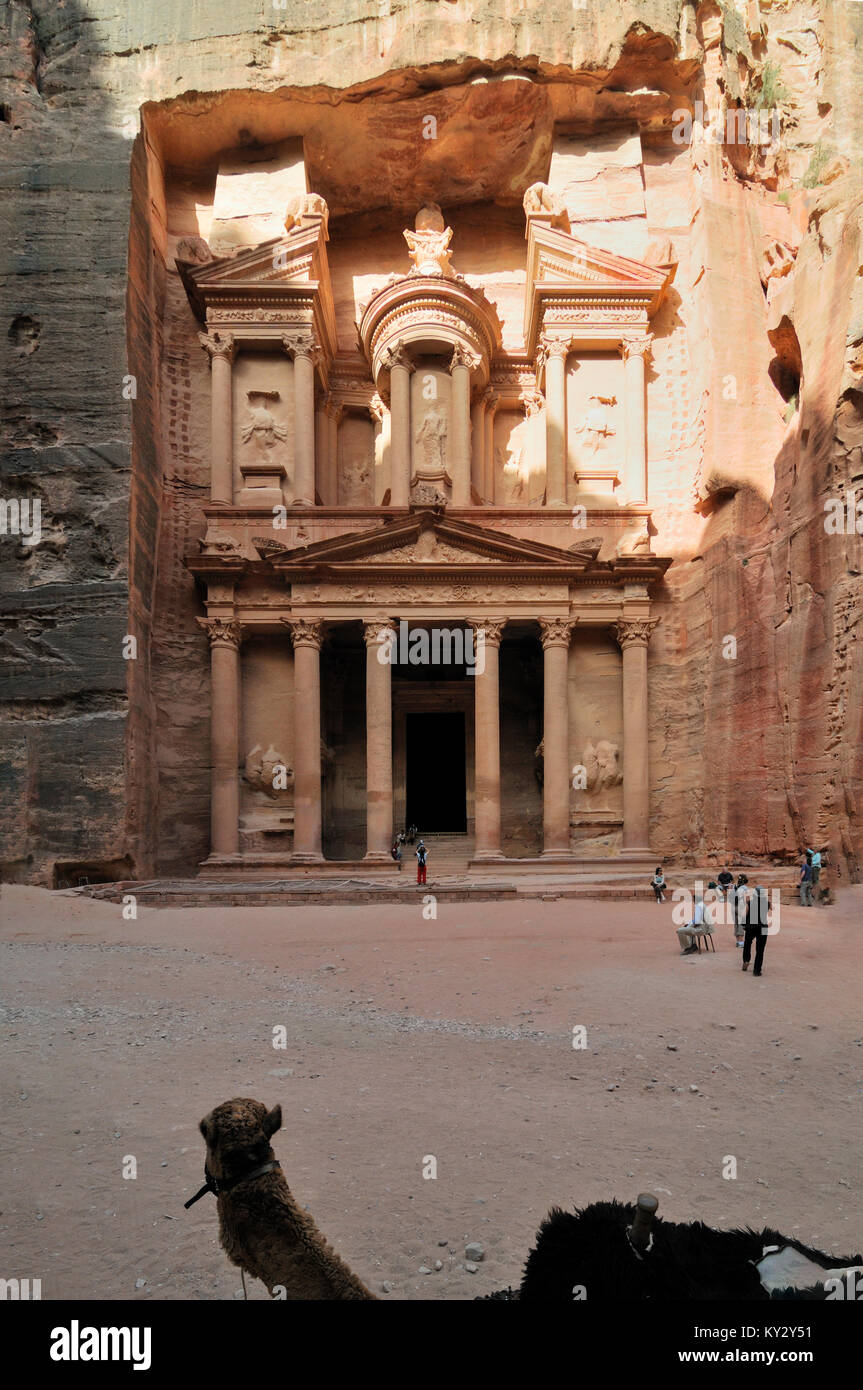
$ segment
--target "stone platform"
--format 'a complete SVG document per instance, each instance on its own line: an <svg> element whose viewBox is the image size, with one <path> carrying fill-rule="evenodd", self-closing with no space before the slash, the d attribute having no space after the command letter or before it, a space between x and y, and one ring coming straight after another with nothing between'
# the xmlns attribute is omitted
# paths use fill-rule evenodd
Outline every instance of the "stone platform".
<svg viewBox="0 0 863 1390"><path fill-rule="evenodd" d="M436 877L430 873L427 885L416 885L412 865L376 877L370 873L360 877L344 870L355 867L331 862L329 874L311 872L305 877L293 877L164 879L97 884L63 891L67 895L85 895L104 901L121 902L124 896L133 895L140 906L161 907L346 905L377 903L422 905L423 896L432 895L439 902L471 902L509 900L533 901L635 899L653 903L649 873L614 861L605 861L600 871L591 864L563 865L559 870L536 872L537 861L505 861L496 875L472 872ZM782 891L782 901L797 902L796 872L792 867L748 868L749 882ZM684 867L665 871L670 895L677 888L690 888L698 881L706 884L716 871Z"/></svg>

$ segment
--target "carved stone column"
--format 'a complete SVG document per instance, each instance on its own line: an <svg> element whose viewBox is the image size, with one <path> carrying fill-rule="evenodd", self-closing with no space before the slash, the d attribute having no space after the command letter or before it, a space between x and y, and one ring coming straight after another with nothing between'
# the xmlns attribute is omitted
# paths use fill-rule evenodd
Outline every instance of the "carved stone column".
<svg viewBox="0 0 863 1390"><path fill-rule="evenodd" d="M315 502L315 474L314 407L315 364L321 350L310 334L284 334L282 340L283 346L293 361L295 413L294 418L294 451L293 504L297 506L313 506Z"/></svg>
<svg viewBox="0 0 863 1390"><path fill-rule="evenodd" d="M391 439L390 444L391 470L391 504L396 507L407 507L409 499L412 445L410 395L410 376L414 368L402 343L386 352L384 364L389 370L390 378Z"/></svg>
<svg viewBox="0 0 863 1390"><path fill-rule="evenodd" d="M239 719L240 707L239 653L241 638L239 623L219 618L197 618L198 625L206 632L210 642L211 666L211 855L236 856L239 850Z"/></svg>
<svg viewBox="0 0 863 1390"><path fill-rule="evenodd" d="M567 425L566 420L566 362L569 351L569 341L552 339L544 336L541 341L541 350L545 372L546 420L546 506L566 506Z"/></svg>
<svg viewBox="0 0 863 1390"><path fill-rule="evenodd" d="M485 443L485 395L481 394L475 401L471 408L471 475L472 491L481 499L484 495Z"/></svg>
<svg viewBox="0 0 863 1390"><path fill-rule="evenodd" d="M494 505L495 496L494 477L494 418L499 401L499 395L488 388L484 394L485 409L484 422L484 443L485 453L483 471L483 485L481 494L488 504Z"/></svg>
<svg viewBox="0 0 863 1390"><path fill-rule="evenodd" d="M344 407L331 397L327 401L327 475L330 503L333 507L339 503L338 436L340 423L345 413Z"/></svg>
<svg viewBox="0 0 863 1390"><path fill-rule="evenodd" d="M658 621L654 619L630 621L621 619L617 622L615 630L617 640L622 650L623 719L623 848L648 850L649 841L648 699L647 648L651 634Z"/></svg>
<svg viewBox="0 0 863 1390"><path fill-rule="evenodd" d="M624 478L624 502L629 503L647 503L646 415L645 394L646 359L650 352L652 335L628 335L621 340L620 349L624 362L624 389L625 393L626 447Z"/></svg>
<svg viewBox="0 0 863 1390"><path fill-rule="evenodd" d="M335 504L336 498L332 491L329 464L329 436L328 431L327 398L320 394L316 400L314 437L315 451L315 482L316 490L327 507Z"/></svg>
<svg viewBox="0 0 863 1390"><path fill-rule="evenodd" d="M475 858L485 860L502 859L501 844L500 725L499 704L499 649L506 620L469 620L474 632L476 664L475 671Z"/></svg>
<svg viewBox="0 0 863 1390"><path fill-rule="evenodd" d="M233 421L232 366L236 353L236 343L232 334L214 331L210 333L199 333L198 337L202 347L209 357L211 366L211 501L232 505L234 498L233 473Z"/></svg>
<svg viewBox="0 0 863 1390"><path fill-rule="evenodd" d="M391 860L390 852L393 835L393 781L391 664L385 655L388 644L394 637L392 626L388 621L364 622L364 635L366 646L366 750L367 860L386 862Z"/></svg>
<svg viewBox="0 0 863 1390"><path fill-rule="evenodd" d="M320 651L322 643L322 623L318 621L284 619L290 632L294 650L294 832L293 861L301 863L313 863L322 860L321 729Z"/></svg>
<svg viewBox="0 0 863 1390"><path fill-rule="evenodd" d="M477 360L466 353L460 346L454 349L449 369L452 381L452 414L453 444L451 468L452 484L452 505L458 507L467 507L470 503L471 439L470 404L470 370Z"/></svg>
<svg viewBox="0 0 863 1390"><path fill-rule="evenodd" d="M570 856L570 785L569 762L568 660L571 634L576 622L571 620L554 618L540 620L544 662L543 781L544 858L561 858Z"/></svg>

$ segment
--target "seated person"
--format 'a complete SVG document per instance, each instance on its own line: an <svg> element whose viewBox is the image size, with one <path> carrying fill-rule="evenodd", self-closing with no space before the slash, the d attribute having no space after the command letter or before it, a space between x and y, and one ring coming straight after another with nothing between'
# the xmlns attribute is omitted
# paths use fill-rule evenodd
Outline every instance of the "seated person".
<svg viewBox="0 0 863 1390"><path fill-rule="evenodd" d="M696 895L694 903L692 922L677 928L677 932L681 945L681 955L697 953L698 947L695 943L696 935L712 934L713 927L711 918L712 900L708 901L700 895Z"/></svg>

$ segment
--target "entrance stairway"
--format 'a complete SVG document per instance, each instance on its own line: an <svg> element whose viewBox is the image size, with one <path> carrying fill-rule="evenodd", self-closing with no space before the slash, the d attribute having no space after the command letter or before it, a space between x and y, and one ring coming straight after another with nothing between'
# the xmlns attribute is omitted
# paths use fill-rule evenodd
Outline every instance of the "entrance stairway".
<svg viewBox="0 0 863 1390"><path fill-rule="evenodd" d="M474 844L473 838L466 833L438 833L430 832L422 836L428 851L428 878L438 880L443 878L460 877L467 874L469 859L473 856ZM415 851L417 846L406 843L403 847L403 874L409 871L415 876L416 866Z"/></svg>

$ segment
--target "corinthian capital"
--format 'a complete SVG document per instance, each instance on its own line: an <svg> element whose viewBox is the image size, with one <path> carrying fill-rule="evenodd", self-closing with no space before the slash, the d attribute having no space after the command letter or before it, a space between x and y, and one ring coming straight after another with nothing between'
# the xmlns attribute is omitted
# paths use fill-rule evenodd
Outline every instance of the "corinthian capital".
<svg viewBox="0 0 863 1390"><path fill-rule="evenodd" d="M321 647L323 638L323 626L320 620L302 620L282 619L283 624L288 628L294 648L301 646L309 646L319 651Z"/></svg>
<svg viewBox="0 0 863 1390"><path fill-rule="evenodd" d="M631 357L641 356L645 361L650 356L653 339L651 334L626 334L621 337L619 345L619 350L624 361Z"/></svg>
<svg viewBox="0 0 863 1390"><path fill-rule="evenodd" d="M449 365L449 370L451 374L457 367L463 366L471 370L475 370L479 367L481 360L478 355L470 351L460 344L455 345Z"/></svg>
<svg viewBox="0 0 863 1390"><path fill-rule="evenodd" d="M543 366L550 358L558 358L565 361L570 351L570 340L566 338L558 338L544 333L540 336L537 359Z"/></svg>
<svg viewBox="0 0 863 1390"><path fill-rule="evenodd" d="M381 364L384 369L392 371L393 367L403 367L412 372L414 367L405 344L399 341L387 348L382 355Z"/></svg>
<svg viewBox="0 0 863 1390"><path fill-rule="evenodd" d="M484 618L470 618L466 620L476 635L477 639L481 639L486 645L498 647L501 642L504 630L507 624L508 619L492 619Z"/></svg>
<svg viewBox="0 0 863 1390"><path fill-rule="evenodd" d="M615 632L616 638L621 648L632 645L648 645L652 632L661 620L657 619L622 620L618 620L615 625Z"/></svg>
<svg viewBox="0 0 863 1390"><path fill-rule="evenodd" d="M198 332L198 339L202 348L207 354L211 362L217 357L223 358L232 363L236 355L237 347L234 336L230 333L215 330L211 332Z"/></svg>
<svg viewBox="0 0 863 1390"><path fill-rule="evenodd" d="M540 619L541 639L543 650L552 646L564 646L568 648L572 632L576 625L577 620L558 618Z"/></svg>
<svg viewBox="0 0 863 1390"><path fill-rule="evenodd" d="M395 636L394 623L390 620L383 619L379 620L364 621L363 625L364 640L367 647L384 644L394 640Z"/></svg>
<svg viewBox="0 0 863 1390"><path fill-rule="evenodd" d="M208 636L211 648L218 646L226 646L237 650L241 643L241 626L237 621L218 618L199 618L195 619L201 628Z"/></svg>
<svg viewBox="0 0 863 1390"><path fill-rule="evenodd" d="M298 357L305 357L310 359L314 365L320 360L323 354L320 345L311 333L287 333L282 335L282 344L287 354L294 360Z"/></svg>

